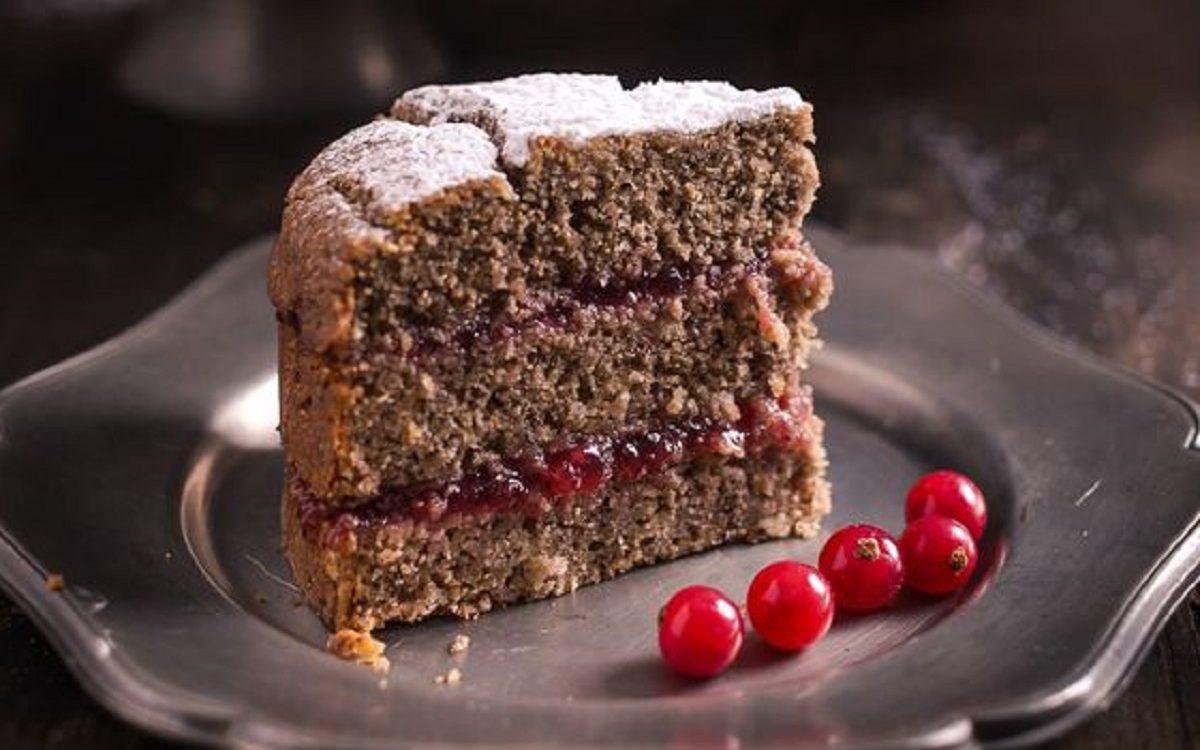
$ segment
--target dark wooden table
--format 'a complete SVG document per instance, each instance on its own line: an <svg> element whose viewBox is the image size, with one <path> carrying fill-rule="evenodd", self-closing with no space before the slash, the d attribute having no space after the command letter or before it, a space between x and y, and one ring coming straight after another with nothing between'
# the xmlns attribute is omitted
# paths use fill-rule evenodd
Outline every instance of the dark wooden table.
<svg viewBox="0 0 1200 750"><path fill-rule="evenodd" d="M505 42L489 32L486 18L458 24L429 9L432 28L448 40L458 77L490 76L530 68L608 68L634 78L658 75L730 77L743 84L794 83L817 103L824 188L815 215L861 239L910 244L935 254L948 269L989 290L1072 343L1200 397L1200 46L1194 42L1200 10L1183 0L1071 2L945 6L918 2L880 12L863 5L765 3L681 22L670 12L643 10L639 22L590 24L569 13L550 31ZM1 33L0 85L0 381L12 381L105 339L152 311L235 245L273 229L288 179L324 141L369 115L370 110L309 122L200 124L130 100L111 87L104 63L111 48L99 43L59 64L20 68L29 40ZM85 695L30 622L7 600L0 599L0 748L141 748L171 746L113 718ZM1123 696L1099 717L1049 746L1057 748L1196 747L1200 739L1200 601L1194 596L1171 620Z"/></svg>

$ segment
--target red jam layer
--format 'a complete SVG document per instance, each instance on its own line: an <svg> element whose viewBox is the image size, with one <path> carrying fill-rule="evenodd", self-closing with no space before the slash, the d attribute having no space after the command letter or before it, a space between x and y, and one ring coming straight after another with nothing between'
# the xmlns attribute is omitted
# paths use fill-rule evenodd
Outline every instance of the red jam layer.
<svg viewBox="0 0 1200 750"><path fill-rule="evenodd" d="M417 359L435 356L458 356L481 345L498 343L538 329L565 329L575 313L584 310L653 308L683 294L688 296L689 306L719 301L742 281L753 278L764 289L777 286L802 292L820 287L830 272L825 265L811 256L797 256L800 245L795 238L785 238L773 250L758 253L747 262L728 262L701 268L684 265L669 267L654 275L631 279L601 281L592 279L525 298L517 315L485 309L438 325L413 323L398 339L397 349L386 355ZM295 311L277 311L276 316L280 324L299 330L302 324ZM351 359L365 359L377 354L376 350L359 348L348 353ZM779 254L790 256L781 261Z"/></svg>
<svg viewBox="0 0 1200 750"><path fill-rule="evenodd" d="M758 256L749 262L720 264L701 269L683 266L667 268L658 274L624 282L602 283L588 280L537 299L528 299L520 318L484 311L439 327L418 327L409 330L407 339L412 342L402 353L407 357L418 359L448 352L459 354L481 345L493 344L514 338L530 330L566 328L574 314L585 309L634 309L641 305L663 303L686 292L691 294L692 301L718 298L747 276L762 276L766 260Z"/></svg>
<svg viewBox="0 0 1200 750"><path fill-rule="evenodd" d="M517 510L536 517L550 508L551 504L599 491L610 485L637 482L703 456L730 456L759 455L770 452L801 453L811 444L811 400L806 392L789 398L751 398L740 404L740 418L734 422L708 418L687 419L652 429L602 436L591 436L554 451L538 451L486 469L474 470L454 479L386 488L374 497L351 508L334 507L306 491L299 479L292 490L298 494L301 525L307 539L331 546L359 526L409 519L418 523L436 523L448 515Z"/></svg>

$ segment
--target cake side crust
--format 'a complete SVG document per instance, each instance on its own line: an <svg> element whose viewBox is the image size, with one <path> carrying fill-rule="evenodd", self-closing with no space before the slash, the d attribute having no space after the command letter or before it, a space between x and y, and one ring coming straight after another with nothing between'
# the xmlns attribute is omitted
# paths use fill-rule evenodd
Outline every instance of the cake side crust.
<svg viewBox="0 0 1200 750"><path fill-rule="evenodd" d="M410 223L405 213L420 201L433 211L472 202L512 201L513 195L504 175L494 169L497 151L485 134L472 126L455 124L427 127L385 119L354 129L321 151L291 185L285 199L281 230L272 252L268 272L268 293L280 317L287 317L303 335L303 345L317 352L344 346L353 336L355 263L365 257L409 250L390 228Z"/></svg>

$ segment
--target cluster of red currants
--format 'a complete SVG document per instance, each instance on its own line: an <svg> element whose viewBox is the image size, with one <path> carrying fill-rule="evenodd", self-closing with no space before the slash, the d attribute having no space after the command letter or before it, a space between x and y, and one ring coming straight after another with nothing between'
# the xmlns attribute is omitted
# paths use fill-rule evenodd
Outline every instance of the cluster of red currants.
<svg viewBox="0 0 1200 750"><path fill-rule="evenodd" d="M973 481L955 471L941 470L924 475L908 490L905 511L907 525L898 542L884 529L859 523L838 529L823 546L819 558L819 569L793 560L782 560L766 566L755 575L746 594L746 611L756 632L766 643L780 650L799 651L823 637L832 625L835 608L859 614L891 606L905 584L924 594L943 595L959 589L970 578L978 558L977 545L987 522L985 498ZM714 677L730 666L741 648L744 631L742 613L736 603L714 587L695 585L677 591L660 611L658 637L661 654L668 665L684 676L699 678Z"/></svg>

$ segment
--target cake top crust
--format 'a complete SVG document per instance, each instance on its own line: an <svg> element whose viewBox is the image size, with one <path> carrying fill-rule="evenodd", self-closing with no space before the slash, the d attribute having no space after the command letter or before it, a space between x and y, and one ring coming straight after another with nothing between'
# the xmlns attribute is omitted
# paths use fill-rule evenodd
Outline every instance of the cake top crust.
<svg viewBox="0 0 1200 750"><path fill-rule="evenodd" d="M807 107L795 89L779 88L761 91L739 89L726 82L708 81L656 81L625 90L615 75L537 73L483 83L428 86L411 90L394 103L392 114L349 132L322 151L293 186L288 202L331 184L345 194L346 187L364 195L358 204L383 213L394 212L446 189L471 181L492 179L508 185L504 169L520 168L529 160L533 140L546 135L578 144L599 136L655 132L696 133L728 123L753 120L781 110L794 111Z"/></svg>
<svg viewBox="0 0 1200 750"><path fill-rule="evenodd" d="M486 133L473 125L462 123L418 125L392 119L379 119L349 132L321 152L308 169L311 174L352 179L356 189L366 191L370 205L386 212L396 210L451 186L474 180L494 178L507 179L497 168L497 148Z"/></svg>
<svg viewBox="0 0 1200 750"><path fill-rule="evenodd" d="M643 83L632 89L624 89L617 77L605 75L540 73L481 83L424 86L405 93L393 106L393 114L429 123L471 122L487 130L498 146L504 165L518 167L529 161L531 141L540 136L554 136L578 143L597 136L659 131L690 133L713 128L729 122L755 119L780 109L797 110L805 105L797 91L784 87L760 91L739 89L724 81L660 81Z"/></svg>

